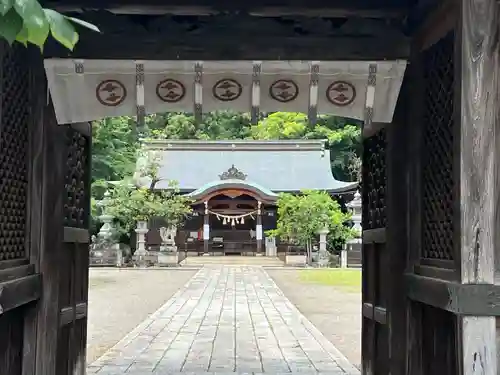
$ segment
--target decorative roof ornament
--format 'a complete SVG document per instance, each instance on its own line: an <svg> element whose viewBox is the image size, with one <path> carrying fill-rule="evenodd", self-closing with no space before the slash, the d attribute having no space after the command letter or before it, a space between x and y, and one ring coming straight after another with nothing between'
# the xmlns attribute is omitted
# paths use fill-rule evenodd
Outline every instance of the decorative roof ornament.
<svg viewBox="0 0 500 375"><path fill-rule="evenodd" d="M236 168L234 164L228 169L228 170L219 175L220 179L223 180L233 179L244 180L246 179L247 175L242 172Z"/></svg>

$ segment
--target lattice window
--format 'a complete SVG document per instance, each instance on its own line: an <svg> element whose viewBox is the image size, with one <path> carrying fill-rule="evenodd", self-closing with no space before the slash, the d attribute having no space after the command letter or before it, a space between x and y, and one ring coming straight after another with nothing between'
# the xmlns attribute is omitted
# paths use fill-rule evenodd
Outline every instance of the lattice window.
<svg viewBox="0 0 500 375"><path fill-rule="evenodd" d="M8 50L3 57L2 64L3 81L1 86L0 149L0 261L21 258L25 257L25 239L28 179L28 154L29 88L28 81L29 73L27 67L22 61L27 59L20 47Z"/></svg>
<svg viewBox="0 0 500 375"><path fill-rule="evenodd" d="M423 53L425 99L424 103L422 159L422 219L423 237L422 258L453 260L453 157L454 69L453 57L454 53L454 35L451 33Z"/></svg>
<svg viewBox="0 0 500 375"><path fill-rule="evenodd" d="M368 229L381 228L386 226L386 136L386 130L382 130L375 135L364 140L363 159L363 177L362 181L363 201L363 229Z"/></svg>
<svg viewBox="0 0 500 375"><path fill-rule="evenodd" d="M88 222L88 210L86 186L89 171L87 167L88 161L88 151L89 143L87 138L79 132L69 127L67 134L67 155L66 168L65 185L66 197L64 209L65 218L64 223L65 226L85 228Z"/></svg>

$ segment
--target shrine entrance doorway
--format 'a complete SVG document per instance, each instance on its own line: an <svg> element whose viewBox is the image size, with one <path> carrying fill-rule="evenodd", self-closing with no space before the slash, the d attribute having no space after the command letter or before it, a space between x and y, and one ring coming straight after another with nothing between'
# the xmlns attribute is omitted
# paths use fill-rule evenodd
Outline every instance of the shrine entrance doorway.
<svg viewBox="0 0 500 375"><path fill-rule="evenodd" d="M257 200L253 197L236 191L226 191L214 196L207 200L208 220L208 226L205 225L203 229L209 231L209 251L215 255L242 255L246 256L261 255L263 234L262 225L262 202Z"/></svg>
<svg viewBox="0 0 500 375"><path fill-rule="evenodd" d="M87 115L104 115L94 105L102 89L109 89L104 116L123 114L137 115L139 128L147 106L146 93L158 99L155 82L148 91L143 69L150 61L251 60L245 108L252 107L254 120L264 108L257 86L277 103L283 103L285 87L274 81L290 81L290 70L283 69L284 59L312 61L363 61L363 90L354 85L362 104L358 107L338 105L340 115L364 119L363 194L363 373L402 375L497 375L497 319L500 309L494 297L500 294L498 286L499 255L498 244L500 180L498 132L498 6L494 0L348 2L339 7L318 1L277 7L261 1L249 3L243 15L229 17L219 9L232 8L225 1L212 8L191 1L188 5L171 4L177 14L166 16L173 8L158 9L158 4L83 0L55 0L46 5L65 12L81 12L81 17L103 28L102 36L82 32L78 47L72 53L50 44L44 51L48 59L64 58L56 87L49 72L45 73L39 49L1 46L0 167L0 374L51 375L84 374L87 308L91 133ZM379 65L400 59L409 60L401 88L386 96L394 106L381 113L391 113L385 123L377 107ZM313 122L323 104L336 106L319 87L330 79L317 77L316 64L307 63L306 80L287 94L308 93L302 104ZM205 109L204 98L215 93L203 84L206 71L196 62L187 68L194 78L188 105L199 116ZM98 70L86 76L86 64L80 60L111 60L128 85L96 80ZM256 61L278 61L271 75L278 76L268 87L257 83ZM79 87L88 94L78 97L70 92ZM350 99L354 90L346 86L344 96ZM120 59L130 64L122 70ZM342 106L353 112L340 112Z"/></svg>

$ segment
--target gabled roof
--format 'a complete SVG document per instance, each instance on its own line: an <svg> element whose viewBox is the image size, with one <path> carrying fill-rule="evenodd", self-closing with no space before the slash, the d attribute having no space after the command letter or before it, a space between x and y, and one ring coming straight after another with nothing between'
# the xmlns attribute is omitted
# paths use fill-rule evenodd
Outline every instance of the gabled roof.
<svg viewBox="0 0 500 375"><path fill-rule="evenodd" d="M186 195L192 198L196 201L201 198L216 191L233 189L240 190L246 190L251 192L269 202L277 201L279 195L266 188L255 183L242 180L235 178L229 178L222 180L214 181L204 185L198 189Z"/></svg>
<svg viewBox="0 0 500 375"><path fill-rule="evenodd" d="M328 191L334 193L351 191L357 188L357 182L344 182L336 180L331 173L329 150L325 149L325 140L291 140L269 141L237 140L232 141L152 140L144 144L145 149L155 153L160 165L159 172L160 181L155 187L159 189L167 189L170 180L178 181L181 192L192 192L207 186L216 186L218 182L236 177L248 184L254 184L275 193L282 192L297 192L307 189ZM147 177L135 179L140 186L148 186ZM138 161L138 170L144 161Z"/></svg>

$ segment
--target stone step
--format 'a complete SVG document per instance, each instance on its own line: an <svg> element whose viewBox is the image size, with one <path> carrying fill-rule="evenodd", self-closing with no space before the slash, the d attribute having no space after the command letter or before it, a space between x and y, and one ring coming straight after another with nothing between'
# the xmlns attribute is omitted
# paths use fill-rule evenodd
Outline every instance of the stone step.
<svg viewBox="0 0 500 375"><path fill-rule="evenodd" d="M248 256L197 256L195 257L188 257L181 262L181 266L209 265L243 265L266 266L279 267L285 265L282 261L276 257L268 257L262 256L258 257Z"/></svg>

